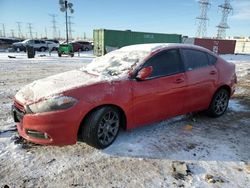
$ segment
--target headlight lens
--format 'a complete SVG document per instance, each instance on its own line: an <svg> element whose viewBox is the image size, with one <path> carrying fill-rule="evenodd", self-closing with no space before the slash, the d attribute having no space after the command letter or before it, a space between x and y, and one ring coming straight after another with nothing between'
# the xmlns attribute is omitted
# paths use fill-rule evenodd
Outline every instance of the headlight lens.
<svg viewBox="0 0 250 188"><path fill-rule="evenodd" d="M29 113L38 113L54 111L59 110L67 109L73 106L77 101L77 100L72 97L64 96L57 96L50 98L34 104L27 106L26 107L26 112Z"/></svg>

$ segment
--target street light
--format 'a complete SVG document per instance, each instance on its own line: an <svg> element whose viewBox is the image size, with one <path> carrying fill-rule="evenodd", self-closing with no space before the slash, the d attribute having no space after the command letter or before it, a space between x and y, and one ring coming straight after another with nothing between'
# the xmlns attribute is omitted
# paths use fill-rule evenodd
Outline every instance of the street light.
<svg viewBox="0 0 250 188"><path fill-rule="evenodd" d="M67 21L68 22L67 20L68 18L67 13L68 15L67 11L69 10L72 15L74 13L73 4L68 2L67 0L59 0L60 10L61 12L65 12L66 24L66 41L68 45L68 25Z"/></svg>

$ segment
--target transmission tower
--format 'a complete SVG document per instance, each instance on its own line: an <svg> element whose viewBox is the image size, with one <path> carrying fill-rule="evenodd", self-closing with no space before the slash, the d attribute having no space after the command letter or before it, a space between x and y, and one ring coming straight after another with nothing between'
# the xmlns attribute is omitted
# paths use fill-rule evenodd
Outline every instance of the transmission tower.
<svg viewBox="0 0 250 188"><path fill-rule="evenodd" d="M57 37L57 28L56 23L57 25L56 19L56 15L54 14L49 14L52 18L52 22L51 20L52 24L53 34L53 38L56 39Z"/></svg>
<svg viewBox="0 0 250 188"><path fill-rule="evenodd" d="M200 11L200 15L197 17L196 18L198 21L198 26L196 36L201 38L206 37L207 31L207 23L209 19L208 20L207 13L210 6L210 2L209 1L211 0L199 0L198 3L199 1Z"/></svg>
<svg viewBox="0 0 250 188"><path fill-rule="evenodd" d="M229 27L227 23L228 16L232 11L233 9L230 3L230 0L224 0L224 4L219 5L220 10L221 8L222 13L222 17L220 22L218 26L215 26L218 28L217 33L217 38L225 38L226 36L226 29L229 29Z"/></svg>
<svg viewBox="0 0 250 188"><path fill-rule="evenodd" d="M19 38L23 38L23 36L21 26L21 22L15 22L17 23L18 35Z"/></svg>
<svg viewBox="0 0 250 188"><path fill-rule="evenodd" d="M72 16L68 16L68 21L69 35L69 39L72 40L73 38L72 32L73 32L72 28L72 24L75 24L73 23L72 23L71 19L74 18Z"/></svg>
<svg viewBox="0 0 250 188"><path fill-rule="evenodd" d="M28 27L30 38L33 39L32 30L32 23L28 23Z"/></svg>

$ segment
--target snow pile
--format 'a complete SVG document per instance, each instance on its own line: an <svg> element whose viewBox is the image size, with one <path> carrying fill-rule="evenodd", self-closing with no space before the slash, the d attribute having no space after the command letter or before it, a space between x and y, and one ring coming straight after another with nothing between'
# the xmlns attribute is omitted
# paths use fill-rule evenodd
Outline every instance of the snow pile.
<svg viewBox="0 0 250 188"><path fill-rule="evenodd" d="M100 78L97 76L95 76L79 70L74 70L52 76L32 82L32 83L27 85L23 88L16 94L15 99L24 104L32 103L38 101L39 99L62 93L64 91L75 88L91 84L100 81Z"/></svg>

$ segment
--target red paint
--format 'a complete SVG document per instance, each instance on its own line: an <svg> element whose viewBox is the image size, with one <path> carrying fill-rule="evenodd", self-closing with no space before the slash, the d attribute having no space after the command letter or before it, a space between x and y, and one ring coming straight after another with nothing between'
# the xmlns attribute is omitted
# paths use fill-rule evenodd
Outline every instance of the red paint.
<svg viewBox="0 0 250 188"><path fill-rule="evenodd" d="M126 117L126 129L129 129L160 121L178 115L207 109L216 90L222 86L230 86L232 95L235 89L235 65L224 60L217 56L217 63L213 66L205 67L198 69L160 78L142 81L138 81L129 77L129 75L123 79L109 82L104 82L70 90L61 94L67 96L71 96L78 99L78 103L74 106L66 110L36 114L26 114L21 122L17 124L18 131L21 136L30 141L41 144L52 145L64 145L76 143L78 130L83 119L92 109L104 105L116 105L123 111ZM50 138L48 140L29 137L25 131L27 129L34 130L47 133ZM188 48L201 50L213 54L207 50L193 46ZM174 48L182 48L183 46L176 45ZM170 49L173 47L163 48ZM155 52L150 55L153 56Z"/></svg>
<svg viewBox="0 0 250 188"><path fill-rule="evenodd" d="M195 38L194 43L196 45L198 45L208 49L216 53L221 54L234 54L236 42L236 40L229 40L213 39Z"/></svg>

